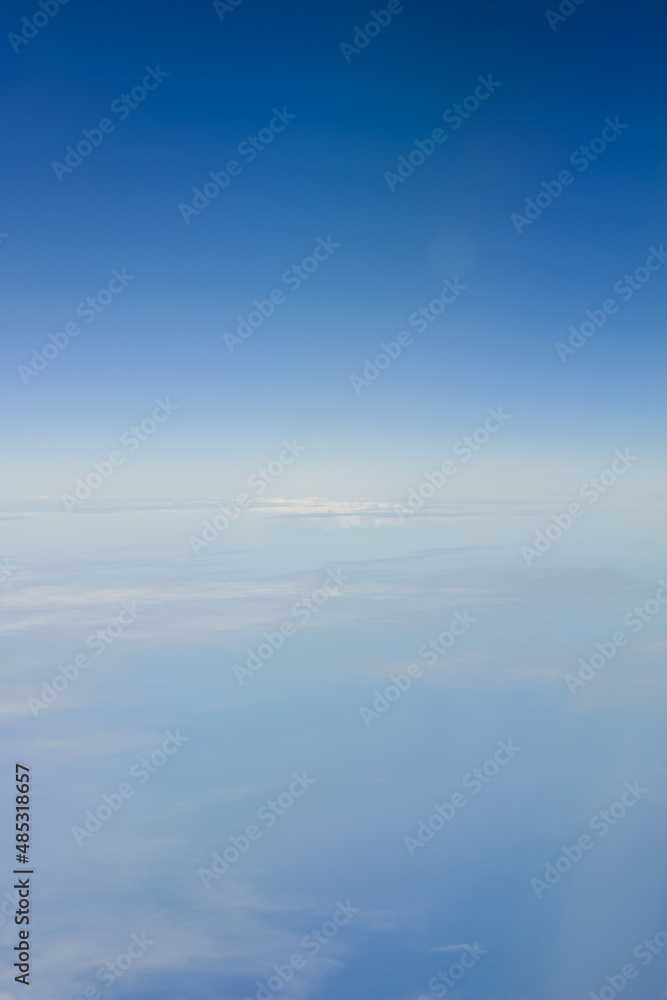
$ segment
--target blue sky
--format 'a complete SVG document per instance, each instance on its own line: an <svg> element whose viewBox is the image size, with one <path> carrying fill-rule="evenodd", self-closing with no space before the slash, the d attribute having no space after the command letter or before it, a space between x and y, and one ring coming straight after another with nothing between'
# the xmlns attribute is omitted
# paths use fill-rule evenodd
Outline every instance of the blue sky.
<svg viewBox="0 0 667 1000"><path fill-rule="evenodd" d="M93 988L122 1000L251 1000L343 903L359 910L275 995L287 1000L434 1000L433 978L478 948L482 958L447 995L459 1000L585 1000L633 961L639 974L624 987L628 999L661 995L665 957L643 964L632 950L667 926L658 886L664 867L664 607L664 397L665 167L661 13L643 0L629 12L585 0L552 27L541 5L407 1L358 53L343 49L373 17L358 0L323 6L244 0L218 13L212 3L64 5L23 44L10 39L39 6L15 0L1 13L6 114L0 214L4 346L0 396L6 422L0 507L0 629L3 635L3 795L17 755L34 768L35 894L33 993L37 1000L74 1000ZM647 790L612 829L541 897L530 884L636 781ZM316 781L208 890L198 875L305 771ZM404 839L460 789L469 789L460 814L411 856ZM574 695L565 681L621 628L630 640ZM423 672L369 727L359 712L414 662ZM477 796L463 780L509 739L522 748ZM133 794L79 847L71 830L130 780ZM460 614L477 620L433 665L417 654ZM96 972L127 949L134 935L154 942L108 987ZM294 631L242 685L234 670L287 624ZM177 731L188 738L143 784L131 771ZM91 661L51 702L36 706L65 666L84 653ZM194 214L184 209L225 168L225 186ZM0 943L10 955L16 932L0 904ZM84 140L98 143L79 163L67 150ZM331 572L345 581L318 606ZM113 641L95 654L95 633L110 628ZM646 620L635 634L626 620L639 606ZM0 1000L19 995L5 971ZM494 83L478 108L480 78ZM255 332L234 341L249 316Z"/></svg>
<svg viewBox="0 0 667 1000"><path fill-rule="evenodd" d="M2 398L18 425L6 455L14 474L6 495L60 495L54 464L91 462L161 394L168 393L182 405L149 478L159 496L201 495L233 489L229 468L249 456L251 465L270 459L275 440L298 433L308 438L311 492L342 497L395 495L400 467L416 454L423 463L475 423L488 406L504 405L517 414L504 460L516 470L545 456L562 468L574 452L592 462L619 445L656 444L660 422L658 366L644 363L664 350L658 314L664 272L622 303L612 286L665 239L661 195L666 152L660 122L657 37L649 4L631 25L587 2L552 32L542 10L526 2L501 11L491 4L455 5L446 12L412 2L348 64L338 47L369 14L357 4L286 10L246 0L221 22L210 4L154 11L123 4L106 13L67 6L15 55L9 45L3 71L10 98L3 221L9 345ZM415 333L413 343L378 380L357 396L348 379L441 290L443 277L458 277L469 288L424 334ZM134 280L44 371L24 385L16 369L76 315L77 304L106 287L113 269L125 267ZM392 194L382 175L441 124L443 112L473 92L479 75L502 83L468 120ZM243 140L268 125L276 107L296 116L243 172L186 226L177 207L227 163ZM281 275L329 236L340 246L233 355L222 338L281 282ZM575 182L518 235L509 217L569 165L570 154L600 135L608 116L629 126L584 173L572 166ZM611 295L620 310L564 364L553 346ZM109 114L116 129L59 184L51 164ZM143 80L148 65L169 74L124 121L110 105ZM21 459L29 439L48 474L38 490ZM147 485L138 468L126 471L119 496L146 496ZM3 16L7 33L25 11L17 6Z"/></svg>

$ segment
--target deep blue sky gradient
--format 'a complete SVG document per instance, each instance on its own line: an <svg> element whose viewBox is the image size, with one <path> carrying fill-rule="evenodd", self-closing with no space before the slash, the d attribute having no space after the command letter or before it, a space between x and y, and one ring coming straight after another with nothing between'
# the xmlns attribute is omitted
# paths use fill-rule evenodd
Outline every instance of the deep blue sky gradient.
<svg viewBox="0 0 667 1000"><path fill-rule="evenodd" d="M552 346L612 293L613 283L667 238L664 210L665 149L660 44L661 13L642 2L632 16L588 0L552 32L539 4L408 4L349 66L338 48L369 15L361 3L287 6L246 0L221 22L210 4L67 6L16 55L8 44L2 71L10 101L4 139L3 265L8 292L2 318L9 342L1 392L8 417L17 419L6 457L16 472L12 496L61 493L55 472L38 491L19 467L28 442L39 438L40 459L82 468L108 451L124 427L146 414L154 396L169 392L182 406L153 479L157 495L202 494L233 488L230 475L210 472L211 455L252 467L270 458L283 435L307 437L314 486L345 496L397 493L394 469L417 452L424 463L476 424L487 408L502 403L516 416L505 462L519 469L553 449L553 463L577 450L591 463L617 446L656 443L661 416L660 363L664 351L660 307L665 274L660 271L565 365ZM408 315L437 295L443 278L460 272L469 291L358 399L348 378L405 326ZM27 387L15 369L71 318L79 301L106 285L112 268L125 266L136 277L122 296ZM328 234L342 246L232 357L221 335L280 283L280 275ZM275 105L298 116L189 226L184 224L177 207L229 160L242 139L269 123ZM170 75L124 122L77 168L59 184L50 164L109 112L110 102L140 82L146 65L158 65ZM479 76L491 73L503 85L393 194L382 175L441 123L441 112L473 91ZM606 116L617 116L630 127L520 236L508 218L567 166L570 152L600 134ZM3 15L3 32L14 30L31 6L16 4ZM182 459L191 466L191 488L165 467ZM128 476L119 495L146 495L144 485ZM443 260L436 247L443 239L463 248Z"/></svg>

